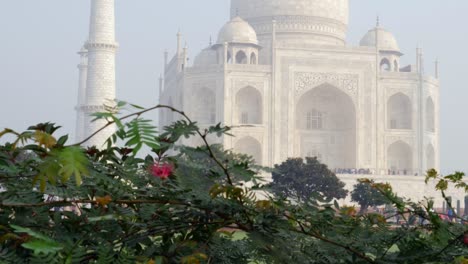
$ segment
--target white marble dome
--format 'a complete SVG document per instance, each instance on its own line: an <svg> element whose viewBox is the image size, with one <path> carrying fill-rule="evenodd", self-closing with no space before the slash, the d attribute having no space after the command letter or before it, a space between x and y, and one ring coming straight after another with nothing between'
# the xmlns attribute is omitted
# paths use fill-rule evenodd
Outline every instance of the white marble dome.
<svg viewBox="0 0 468 264"><path fill-rule="evenodd" d="M196 66L204 66L208 65L217 64L217 54L215 50L214 51L211 47L207 47L209 48L204 49L195 57L194 64Z"/></svg>
<svg viewBox="0 0 468 264"><path fill-rule="evenodd" d="M398 52L399 54L400 50L398 43L396 39L392 33L380 27L376 27L376 28L369 30L367 34L364 36L360 42L360 46L364 46L375 47L376 45L376 32L378 32L378 45L380 49L381 50L385 51Z"/></svg>
<svg viewBox="0 0 468 264"><path fill-rule="evenodd" d="M217 44L232 43L238 43L258 45L257 35L254 29L245 21L241 18L237 16L223 26L219 33L218 37Z"/></svg>
<svg viewBox="0 0 468 264"><path fill-rule="evenodd" d="M295 16L318 17L328 19L335 20L347 25L348 24L349 8L349 0L231 0L231 18L238 15L244 18L253 18L281 16Z"/></svg>
<svg viewBox="0 0 468 264"><path fill-rule="evenodd" d="M263 35L268 38L271 33L271 28L272 20L276 20L277 24L276 32L280 35L284 33L285 37L291 38L292 41L302 41L306 35L306 42L311 42L327 44L345 44L349 15L349 0L231 0L231 17L240 16L251 24L255 29L258 36Z"/></svg>

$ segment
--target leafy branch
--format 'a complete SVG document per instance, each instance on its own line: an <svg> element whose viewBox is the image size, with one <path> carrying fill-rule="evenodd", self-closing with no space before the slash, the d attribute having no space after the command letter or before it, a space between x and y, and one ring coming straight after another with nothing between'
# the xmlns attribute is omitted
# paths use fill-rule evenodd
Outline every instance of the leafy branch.
<svg viewBox="0 0 468 264"><path fill-rule="evenodd" d="M107 128L115 124L134 117L139 117L146 113L156 110L161 109L167 109L182 116L186 120L191 124L194 123L185 112L179 110L171 106L167 105L158 104L158 105L133 113L124 116L119 118L112 118L102 127L83 140L79 142L72 145L73 146L80 146L84 144L90 140L98 134L103 131ZM203 133L198 129L195 131L202 140L204 144L207 149L209 156L222 170L227 178L229 185L234 185L231 175L228 168L216 157L212 148L210 144L208 143L207 138L208 133Z"/></svg>

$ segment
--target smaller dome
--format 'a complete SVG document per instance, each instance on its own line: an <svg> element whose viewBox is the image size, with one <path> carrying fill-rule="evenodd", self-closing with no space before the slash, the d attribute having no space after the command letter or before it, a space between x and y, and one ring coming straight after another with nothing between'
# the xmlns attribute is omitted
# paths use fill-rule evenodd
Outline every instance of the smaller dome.
<svg viewBox="0 0 468 264"><path fill-rule="evenodd" d="M194 62L194 66L204 66L208 65L217 64L217 54L215 50L214 50L210 47L207 48L202 50L195 58Z"/></svg>
<svg viewBox="0 0 468 264"><path fill-rule="evenodd" d="M227 23L224 26L220 31L218 37L217 44L232 43L242 43L249 44L258 45L257 35L254 29L245 21L241 18L237 16Z"/></svg>
<svg viewBox="0 0 468 264"><path fill-rule="evenodd" d="M378 45L381 50L386 51L396 52L400 53L400 49L398 43L395 38L393 34L386 30L380 27L376 27L368 32L362 39L360 43L360 46L364 46L375 47L376 45L376 32L378 32Z"/></svg>

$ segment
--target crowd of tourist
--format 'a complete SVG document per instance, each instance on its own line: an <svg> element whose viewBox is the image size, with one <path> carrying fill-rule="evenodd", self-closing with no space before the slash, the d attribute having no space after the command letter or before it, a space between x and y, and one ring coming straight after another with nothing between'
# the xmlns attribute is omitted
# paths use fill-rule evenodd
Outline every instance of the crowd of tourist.
<svg viewBox="0 0 468 264"><path fill-rule="evenodd" d="M351 169L349 168L347 169L338 168L334 170L335 174L355 174L366 175L370 175L375 174L375 171L368 169L354 169L356 168Z"/></svg>
<svg viewBox="0 0 468 264"><path fill-rule="evenodd" d="M346 174L367 175L375 175L377 174L375 170L371 169L366 169L362 168L358 169L354 168L338 168L334 170L335 175L336 174ZM410 171L405 169L403 170L396 170L388 169L387 171L383 172L380 173L383 174L387 173L387 175L413 175ZM414 176L418 176L418 173L415 173Z"/></svg>

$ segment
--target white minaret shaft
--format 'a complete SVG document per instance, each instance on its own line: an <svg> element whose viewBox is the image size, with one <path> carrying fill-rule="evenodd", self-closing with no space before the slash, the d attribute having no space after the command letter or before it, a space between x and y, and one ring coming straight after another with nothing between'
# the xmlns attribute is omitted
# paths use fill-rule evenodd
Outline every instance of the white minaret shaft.
<svg viewBox="0 0 468 264"><path fill-rule="evenodd" d="M92 119L89 115L95 112L104 111L104 105L111 105L116 96L115 87L115 55L118 45L115 39L115 0L91 0L91 10L89 39L86 45L88 52L88 66L86 92L86 100L84 108L87 114L85 120L85 137L97 131L105 125L106 121L91 122ZM109 127L84 144L101 148L108 137L115 131L115 127Z"/></svg>
<svg viewBox="0 0 468 264"><path fill-rule="evenodd" d="M88 52L84 46L78 53L80 56L80 64L78 65L79 73L78 98L76 110L77 110L76 130L75 137L76 142L82 141L84 137L85 132L84 127L85 129L85 119L86 111L85 113L86 93L87 72L88 70Z"/></svg>

